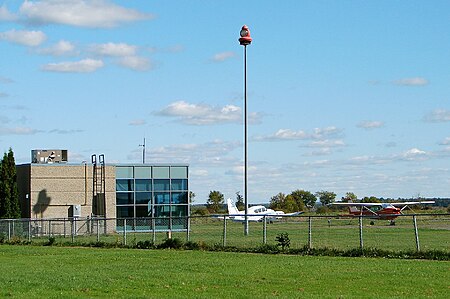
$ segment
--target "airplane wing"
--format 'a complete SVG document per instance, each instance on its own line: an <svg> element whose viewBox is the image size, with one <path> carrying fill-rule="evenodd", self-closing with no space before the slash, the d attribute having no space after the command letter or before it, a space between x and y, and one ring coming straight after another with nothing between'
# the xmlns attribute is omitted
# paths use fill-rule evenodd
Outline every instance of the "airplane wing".
<svg viewBox="0 0 450 299"><path fill-rule="evenodd" d="M433 204L436 202L434 201L417 201L415 202L403 202L393 203L389 203L393 206L402 206L411 205L428 204Z"/></svg>
<svg viewBox="0 0 450 299"><path fill-rule="evenodd" d="M282 214L285 216L295 216L305 213L301 211L299 212L290 213Z"/></svg>
<svg viewBox="0 0 450 299"><path fill-rule="evenodd" d="M331 205L351 206L361 206L365 207L374 206L381 206L384 204L382 203L363 203L345 202L333 202L335 203L331 203Z"/></svg>

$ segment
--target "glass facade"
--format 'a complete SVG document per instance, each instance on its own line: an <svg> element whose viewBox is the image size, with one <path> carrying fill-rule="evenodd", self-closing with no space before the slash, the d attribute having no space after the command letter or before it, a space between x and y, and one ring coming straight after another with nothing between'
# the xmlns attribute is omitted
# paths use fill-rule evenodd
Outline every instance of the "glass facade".
<svg viewBox="0 0 450 299"><path fill-rule="evenodd" d="M142 165L124 166L116 165L116 191L117 231L123 231L125 222L127 225L127 230L138 230L142 231L161 230L187 230L187 220L185 217L189 215L189 203L188 196L189 192L188 175L188 166L154 166Z"/></svg>

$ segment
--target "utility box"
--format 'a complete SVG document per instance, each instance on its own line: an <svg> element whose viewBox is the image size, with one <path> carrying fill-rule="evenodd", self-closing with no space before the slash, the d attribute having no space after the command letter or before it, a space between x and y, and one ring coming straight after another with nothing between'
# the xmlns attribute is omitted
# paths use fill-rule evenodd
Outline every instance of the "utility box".
<svg viewBox="0 0 450 299"><path fill-rule="evenodd" d="M46 149L48 150L32 150L31 153L31 161L32 163L41 164L62 163L64 163L68 161L68 157L67 150L62 150L58 149L54 150L50 150Z"/></svg>
<svg viewBox="0 0 450 299"><path fill-rule="evenodd" d="M73 205L69 207L68 216L70 218L77 218L81 217L81 205Z"/></svg>

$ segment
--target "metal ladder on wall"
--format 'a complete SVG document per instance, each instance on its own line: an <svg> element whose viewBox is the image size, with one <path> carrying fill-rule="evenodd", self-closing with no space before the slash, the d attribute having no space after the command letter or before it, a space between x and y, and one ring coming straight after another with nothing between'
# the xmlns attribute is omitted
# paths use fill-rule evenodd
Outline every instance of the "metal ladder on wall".
<svg viewBox="0 0 450 299"><path fill-rule="evenodd" d="M92 212L94 216L101 217L105 217L106 215L105 207L106 199L106 180L105 175L106 171L105 167L104 154L100 154L98 157L98 164L97 161L97 157L94 153L91 157L91 161L93 166L93 199Z"/></svg>

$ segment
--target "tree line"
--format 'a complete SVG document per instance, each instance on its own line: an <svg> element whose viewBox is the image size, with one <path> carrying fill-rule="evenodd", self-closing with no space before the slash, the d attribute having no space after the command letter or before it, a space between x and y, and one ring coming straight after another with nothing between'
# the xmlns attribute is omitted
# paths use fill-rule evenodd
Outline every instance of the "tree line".
<svg viewBox="0 0 450 299"><path fill-rule="evenodd" d="M287 213L310 210L317 206L317 201L321 202L316 212L328 212L330 204L336 201L336 193L329 191L322 190L314 193L301 189L297 189L288 194L283 193L281 192L271 197L269 205L269 208L276 210L281 210ZM222 210L224 203L224 195L219 191L215 190L210 192L207 200L206 207L207 211L202 212L217 213ZM377 203L385 201L385 199L372 196L366 196L360 199L352 192L347 192L345 196L341 197L341 201L346 202L350 202ZM239 210L244 210L244 200L240 192L236 192L236 205ZM394 201L396 200L389 199L389 201Z"/></svg>

